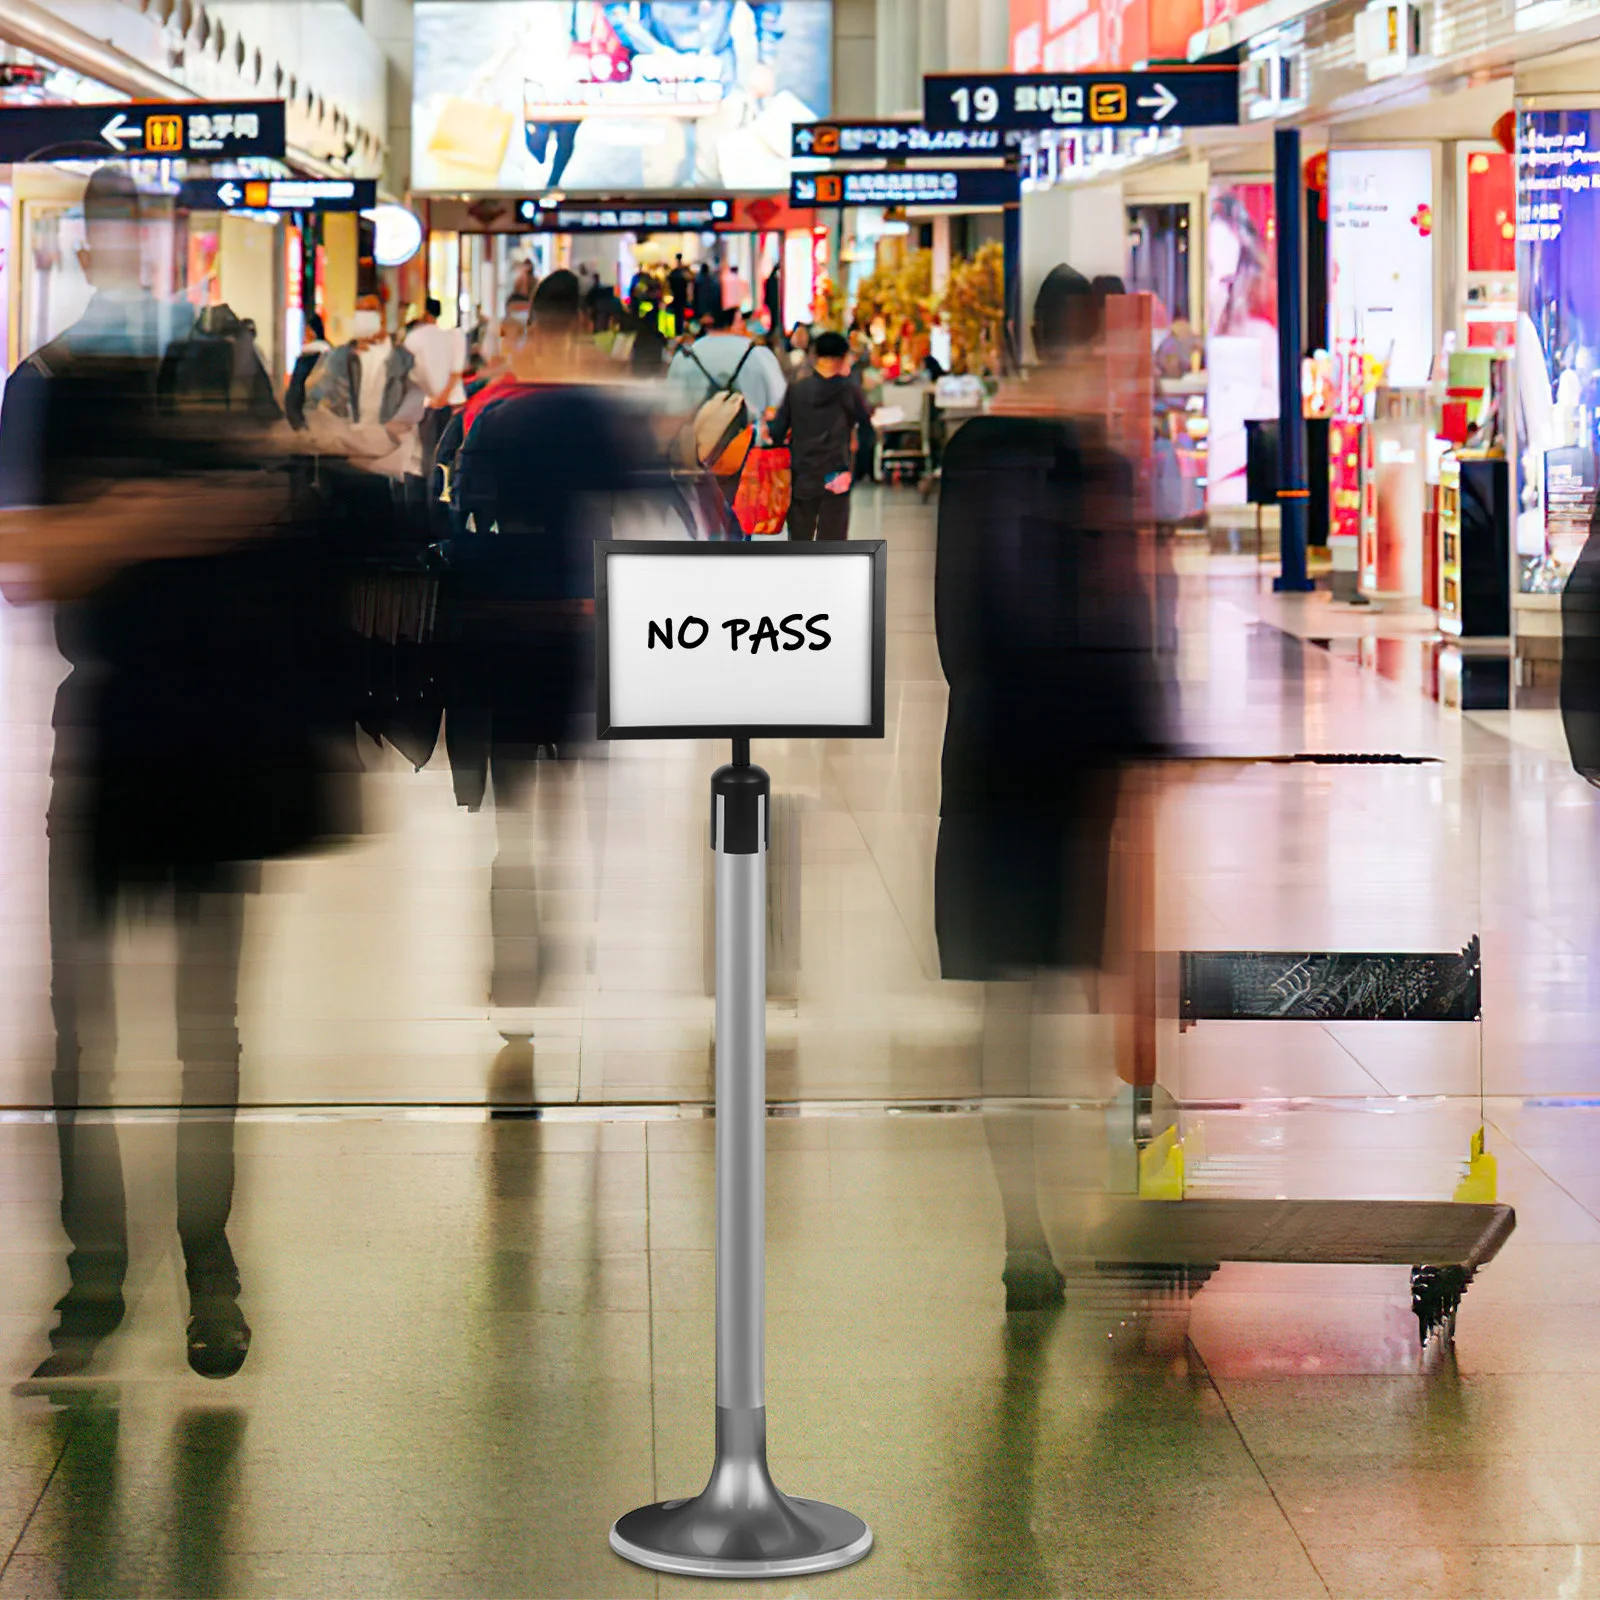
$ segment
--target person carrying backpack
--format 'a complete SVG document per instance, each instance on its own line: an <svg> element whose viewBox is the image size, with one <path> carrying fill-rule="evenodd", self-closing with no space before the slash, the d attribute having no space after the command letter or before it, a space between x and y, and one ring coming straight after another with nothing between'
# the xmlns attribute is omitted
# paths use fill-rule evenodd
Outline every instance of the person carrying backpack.
<svg viewBox="0 0 1600 1600"><path fill-rule="evenodd" d="M732 506L746 458L759 433L785 399L786 387L782 369L769 347L752 340L740 311L723 312L717 330L685 346L674 356L667 378L670 407L687 418L679 442L681 464L715 477L728 506Z"/></svg>

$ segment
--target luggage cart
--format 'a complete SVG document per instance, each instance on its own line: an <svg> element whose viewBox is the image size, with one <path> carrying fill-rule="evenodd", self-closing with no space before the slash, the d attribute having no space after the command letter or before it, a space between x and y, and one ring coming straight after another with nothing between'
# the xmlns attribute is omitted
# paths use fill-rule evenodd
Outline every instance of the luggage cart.
<svg viewBox="0 0 1600 1600"><path fill-rule="evenodd" d="M1475 932L1457 949L1430 948L1430 933L1477 923L1479 826L1468 774L1445 774L1433 758L1318 755L1197 759L1191 788L1175 790L1176 833L1199 842L1183 876L1194 907L1236 867L1225 846L1206 856L1207 814L1224 811L1249 832L1251 811L1287 808L1314 830L1322 813L1351 845L1382 839L1370 872L1383 886L1317 898L1288 880L1267 903L1273 942L1286 930L1387 934L1391 946L1362 949L1194 949L1145 959L1156 1027L1149 1053L1112 1114L1127 1141L1128 1163L1086 1216L1071 1257L1081 1269L1195 1293L1224 1262L1405 1267L1422 1349L1453 1346L1462 1296L1515 1230L1515 1211L1498 1200L1496 1166L1485 1140L1481 947ZM1158 941L1193 912L1175 903L1167 919L1151 904L1148 926Z"/></svg>
<svg viewBox="0 0 1600 1600"><path fill-rule="evenodd" d="M874 421L877 437L874 462L875 476L882 483L919 483L927 471L928 455L926 437L921 418L909 419L901 407L882 407Z"/></svg>

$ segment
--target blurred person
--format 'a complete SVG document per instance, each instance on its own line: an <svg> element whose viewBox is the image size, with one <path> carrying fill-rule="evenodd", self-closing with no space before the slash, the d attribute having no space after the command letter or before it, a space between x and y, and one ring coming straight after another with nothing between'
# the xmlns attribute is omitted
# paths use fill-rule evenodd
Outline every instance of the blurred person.
<svg viewBox="0 0 1600 1600"><path fill-rule="evenodd" d="M196 356L183 308L157 302L141 285L142 246L162 222L158 201L141 195L124 172L102 166L86 186L84 270L95 292L81 320L23 362L6 385L0 423L0 555L12 576L7 595L54 600L57 642L71 669L57 692L48 822L51 1001L57 1036L53 1083L69 1276L47 1358L29 1381L43 1387L84 1374L100 1342L123 1321L130 1246L117 1124L81 1112L110 1103L116 1044L112 954L118 907L169 909L177 929L176 1028L183 1083L176 1156L177 1221L189 1294L187 1361L203 1377L226 1378L243 1365L251 1340L227 1229L234 1183L233 1129L240 1069L237 999L245 894L256 886L260 862L348 829L349 722L335 622L337 595L294 493L289 457L274 455L262 427L276 409L237 407L230 373Z"/></svg>
<svg viewBox="0 0 1600 1600"><path fill-rule="evenodd" d="M418 428L422 475L430 474L439 443L455 410L467 403L463 384L468 372L467 335L461 330L440 327L441 301L431 296L425 300L423 314L405 338L404 349L413 358L413 382L421 390L426 408Z"/></svg>
<svg viewBox="0 0 1600 1600"><path fill-rule="evenodd" d="M679 253L675 256L673 269L668 273L668 305L672 326L671 330L675 335L684 332L689 322L693 303L694 275L684 261L683 254Z"/></svg>
<svg viewBox="0 0 1600 1600"><path fill-rule="evenodd" d="M850 378L852 360L849 343L843 334L827 330L815 339L813 370L790 385L769 429L772 443L790 445L792 469L792 497L788 525L792 540L842 540L848 538L856 440L870 441L873 435L872 417L861 390Z"/></svg>
<svg viewBox="0 0 1600 1600"><path fill-rule="evenodd" d="M714 323L723 310L723 303L720 279L712 271L709 263L703 260L698 265L695 277L693 291L693 311L695 323L708 320Z"/></svg>
<svg viewBox="0 0 1600 1600"><path fill-rule="evenodd" d="M732 509L750 452L762 439L786 392L782 369L770 350L752 337L738 308L721 312L715 331L686 342L673 358L668 374L668 411L682 420L674 449L681 467L714 480L715 493L707 486L703 504L721 500L718 514L730 534L740 531Z"/></svg>
<svg viewBox="0 0 1600 1600"><path fill-rule="evenodd" d="M764 421L773 415L786 394L787 387L780 364L760 336L750 328L742 311L730 308L719 314L713 331L693 339L674 355L668 373L670 403L687 414L713 393L730 385L746 397L753 417Z"/></svg>
<svg viewBox="0 0 1600 1600"><path fill-rule="evenodd" d="M385 324L380 298L373 294L358 299L352 318L352 339L327 354L308 383L305 419L319 453L343 455L397 481L410 480L417 496L421 494L423 467L419 428L427 408L412 351L394 341Z"/></svg>
<svg viewBox="0 0 1600 1600"><path fill-rule="evenodd" d="M763 302L769 324L775 333L781 333L782 323L782 270L780 253L780 259L776 261L765 279L763 290Z"/></svg>
<svg viewBox="0 0 1600 1600"><path fill-rule="evenodd" d="M1063 974L1081 975L1092 995L1108 963L1113 847L1128 762L1157 748L1159 728L1151 650L1149 600L1140 576L1131 466L1107 444L1104 296L1071 268L1056 267L1041 285L1034 308L1034 337L1042 369L1029 386L1004 392L997 410L966 423L945 449L938 523L935 587L936 637L950 695L942 764L941 818L936 861L935 913L942 975L987 984L981 1071L986 1102L1062 1092L1062 1082L1094 1073L1096 1063L1052 1050L1042 1016L1059 1008ZM1007 1308L1021 1310L1058 1303L1064 1292L1038 1209L1032 1116L986 1106L985 1125L1005 1215Z"/></svg>
<svg viewBox="0 0 1600 1600"><path fill-rule="evenodd" d="M595 379L607 369L579 334L578 285L570 271L548 274L535 296L532 323L514 361L520 388L486 407L468 432L458 471L459 512L466 524L453 543L441 611L447 636L446 739L458 803L476 811L492 788L499 845L490 886L494 958L488 997L504 1036L525 1039L533 1032L527 1013L547 991L556 955L541 938L534 854L536 832L569 815L575 764L557 761L577 739L592 738L593 613L593 540L608 534L613 500L632 486L646 454L628 413Z"/></svg>
<svg viewBox="0 0 1600 1600"><path fill-rule="evenodd" d="M810 357L811 331L809 325L803 322L797 322L791 330L788 339L788 364L791 376L797 376L807 367Z"/></svg>
<svg viewBox="0 0 1600 1600"><path fill-rule="evenodd" d="M304 416L307 386L318 365L331 349L320 314L313 310L305 314L305 341L297 357L287 385L285 403L285 416L290 425L297 430L303 430L306 425Z"/></svg>

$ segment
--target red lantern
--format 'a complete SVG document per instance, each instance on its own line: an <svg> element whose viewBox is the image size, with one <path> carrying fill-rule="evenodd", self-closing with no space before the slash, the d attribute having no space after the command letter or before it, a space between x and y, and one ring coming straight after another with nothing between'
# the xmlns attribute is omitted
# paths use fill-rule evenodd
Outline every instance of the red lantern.
<svg viewBox="0 0 1600 1600"><path fill-rule="evenodd" d="M1325 191L1328 186L1328 158L1326 150L1307 158L1303 167L1303 180L1306 188L1313 191Z"/></svg>
<svg viewBox="0 0 1600 1600"><path fill-rule="evenodd" d="M1516 146L1516 119L1514 111L1506 111L1493 123L1492 136L1504 151L1509 154L1514 154Z"/></svg>

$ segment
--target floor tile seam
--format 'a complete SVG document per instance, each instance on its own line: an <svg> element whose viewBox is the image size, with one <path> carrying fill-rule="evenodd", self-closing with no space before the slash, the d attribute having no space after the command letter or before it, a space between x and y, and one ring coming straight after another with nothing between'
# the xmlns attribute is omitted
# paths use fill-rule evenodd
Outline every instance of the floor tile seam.
<svg viewBox="0 0 1600 1600"><path fill-rule="evenodd" d="M1395 1098L1395 1092L1386 1085L1350 1048L1336 1032L1325 1024L1319 1024L1323 1033L1332 1040L1342 1053L1346 1055L1359 1071L1373 1083L1381 1095L1388 1098ZM1482 1081L1480 1051L1480 1087Z"/></svg>
<svg viewBox="0 0 1600 1600"><path fill-rule="evenodd" d="M844 803L844 811L856 829L858 838L879 877L879 883L908 942L908 946L925 980L937 980L941 975L923 970L918 937L908 922L899 898L892 890L884 865L862 826L856 807L850 799L848 785L841 781L834 768L837 757L830 751L824 756L825 770L836 786Z"/></svg>
<svg viewBox="0 0 1600 1600"><path fill-rule="evenodd" d="M1198 1364L1226 1416L1228 1423L1293 1539L1303 1555L1326 1596L1333 1600L1333 1592L1325 1576L1287 1510L1240 1426L1227 1399L1204 1357L1189 1333L1185 1342L1192 1357Z"/></svg>
<svg viewBox="0 0 1600 1600"><path fill-rule="evenodd" d="M2 1582L14 1559L18 1556L30 1528L46 1498L72 1441L70 1430L64 1439L47 1476L26 1516L19 1527L16 1538L0 1562L0 1582Z"/></svg>
<svg viewBox="0 0 1600 1600"><path fill-rule="evenodd" d="M1486 1113L1485 1122L1495 1127L1496 1131L1532 1166L1537 1173L1593 1220L1600 1221L1600 1209L1584 1202L1563 1182L1533 1155L1510 1133L1499 1122L1491 1122ZM1551 1243L1563 1243L1553 1239Z"/></svg>

